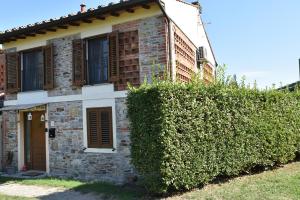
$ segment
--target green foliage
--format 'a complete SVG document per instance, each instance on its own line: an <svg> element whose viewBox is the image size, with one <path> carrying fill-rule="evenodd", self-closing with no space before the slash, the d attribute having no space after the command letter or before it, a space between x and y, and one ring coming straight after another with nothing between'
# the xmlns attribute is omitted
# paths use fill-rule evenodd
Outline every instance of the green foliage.
<svg viewBox="0 0 300 200"><path fill-rule="evenodd" d="M167 80L157 81L150 85L144 84L139 88L131 88L128 97L128 112L131 123L132 162L144 179L144 183L151 192L164 193L170 190L183 190L190 189L206 183L218 176L233 176L249 170L256 166L270 166L287 163L295 158L295 154L300 150L300 96L299 92L291 93L286 91L268 90L259 91L256 87L252 89L245 86L244 80L240 83L219 73L216 83L209 85L205 85L200 80L193 81L189 84L173 83Z"/></svg>

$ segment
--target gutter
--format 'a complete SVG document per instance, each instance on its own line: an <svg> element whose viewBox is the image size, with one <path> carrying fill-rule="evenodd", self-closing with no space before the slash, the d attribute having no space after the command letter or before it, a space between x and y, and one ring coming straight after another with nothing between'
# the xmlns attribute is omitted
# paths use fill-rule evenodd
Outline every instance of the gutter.
<svg viewBox="0 0 300 200"><path fill-rule="evenodd" d="M172 28L171 21L172 21L170 17L167 14L160 0L156 0L156 1L158 4L160 8L167 20L168 30L168 38L169 42L168 40L169 52L169 60L170 74L171 80L173 76L173 64L172 43L171 34Z"/></svg>

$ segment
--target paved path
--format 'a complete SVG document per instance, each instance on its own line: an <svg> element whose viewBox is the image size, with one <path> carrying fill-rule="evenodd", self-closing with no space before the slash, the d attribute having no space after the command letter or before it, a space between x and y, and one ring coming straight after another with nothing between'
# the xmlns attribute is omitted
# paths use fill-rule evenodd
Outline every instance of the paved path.
<svg viewBox="0 0 300 200"><path fill-rule="evenodd" d="M71 190L66 189L62 188L36 186L24 185L17 184L13 183L8 183L10 184L0 184L0 193L5 195L12 196L27 197L36 198L42 200L62 200L60 199L67 200L98 200L105 199L97 195L91 193L85 194Z"/></svg>

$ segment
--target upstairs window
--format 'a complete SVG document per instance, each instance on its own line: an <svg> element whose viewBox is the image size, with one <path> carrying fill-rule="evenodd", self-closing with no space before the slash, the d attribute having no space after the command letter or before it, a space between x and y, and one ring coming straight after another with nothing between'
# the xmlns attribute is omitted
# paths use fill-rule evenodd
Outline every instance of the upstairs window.
<svg viewBox="0 0 300 200"><path fill-rule="evenodd" d="M140 83L140 72L139 63L140 65L139 56L140 55L139 48L139 37L138 30L131 31L122 32L114 31L103 36L84 39L77 39L73 40L73 85L78 86L91 85L105 83L110 83L114 84L114 89L119 91L122 90L126 90L129 83L137 87Z"/></svg>
<svg viewBox="0 0 300 200"><path fill-rule="evenodd" d="M22 91L26 91L43 90L44 82L44 78L43 80L44 74L44 58L42 49L37 49L39 50L34 50L22 53Z"/></svg>
<svg viewBox="0 0 300 200"><path fill-rule="evenodd" d="M21 91L26 92L26 91L45 90L54 89L54 67L53 50L53 46L54 45L50 44L45 46L33 49L20 52L7 52L5 57L6 61L6 93L16 93Z"/></svg>
<svg viewBox="0 0 300 200"><path fill-rule="evenodd" d="M109 83L117 82L119 79L119 67L118 32L112 32L112 33L92 38L86 39L77 39L73 40L73 85L77 86L90 85L105 83L111 82Z"/></svg>
<svg viewBox="0 0 300 200"><path fill-rule="evenodd" d="M103 36L105 37L101 37L87 40L87 76L88 74L87 79L88 84L93 85L95 84L106 83L108 82L108 77L109 55L109 44L107 36Z"/></svg>

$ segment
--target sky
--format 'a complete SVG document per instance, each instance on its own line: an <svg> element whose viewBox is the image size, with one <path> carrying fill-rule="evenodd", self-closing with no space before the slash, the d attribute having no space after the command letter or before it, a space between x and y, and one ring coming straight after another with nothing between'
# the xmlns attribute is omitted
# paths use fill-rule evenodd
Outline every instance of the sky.
<svg viewBox="0 0 300 200"><path fill-rule="evenodd" d="M202 17L212 45L217 61L220 65L227 64L227 74L235 74L239 77L246 76L246 81L253 84L255 80L260 88L271 87L274 83L277 86L288 84L299 80L299 69L298 60L300 57L300 0L249 0L245 1L237 0L200 0L203 10ZM79 6L83 1L88 7L96 7L99 5L106 5L111 0L28 0L24 1L16 0L0 0L1 4L0 15L0 32L10 28L36 22L47 19L52 18L79 11Z"/></svg>

